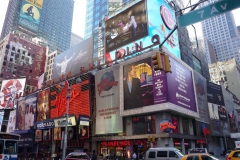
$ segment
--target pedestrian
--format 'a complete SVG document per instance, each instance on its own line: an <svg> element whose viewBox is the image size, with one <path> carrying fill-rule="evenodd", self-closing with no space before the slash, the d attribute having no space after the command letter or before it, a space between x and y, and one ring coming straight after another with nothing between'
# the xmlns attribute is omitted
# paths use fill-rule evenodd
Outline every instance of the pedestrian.
<svg viewBox="0 0 240 160"><path fill-rule="evenodd" d="M133 154L133 160L136 160L137 158L137 156L135 152Z"/></svg>
<svg viewBox="0 0 240 160"><path fill-rule="evenodd" d="M95 150L93 150L92 159L90 160L97 160L97 156L95 152Z"/></svg>

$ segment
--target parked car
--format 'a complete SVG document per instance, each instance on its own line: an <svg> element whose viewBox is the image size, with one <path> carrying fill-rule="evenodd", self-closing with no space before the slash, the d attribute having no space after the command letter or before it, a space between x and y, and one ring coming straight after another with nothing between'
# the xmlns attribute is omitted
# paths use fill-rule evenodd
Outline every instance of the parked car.
<svg viewBox="0 0 240 160"><path fill-rule="evenodd" d="M65 160L91 160L91 157L89 156L90 155L84 152L72 152L67 155Z"/></svg>
<svg viewBox="0 0 240 160"><path fill-rule="evenodd" d="M183 154L178 149L170 147L165 147L161 148L152 148L148 149L148 151L146 153L145 160L167 160L165 159L174 160L181 160L183 156Z"/></svg>
<svg viewBox="0 0 240 160"><path fill-rule="evenodd" d="M225 160L240 160L240 150L234 150L232 151L231 151L227 157L227 159Z"/></svg>

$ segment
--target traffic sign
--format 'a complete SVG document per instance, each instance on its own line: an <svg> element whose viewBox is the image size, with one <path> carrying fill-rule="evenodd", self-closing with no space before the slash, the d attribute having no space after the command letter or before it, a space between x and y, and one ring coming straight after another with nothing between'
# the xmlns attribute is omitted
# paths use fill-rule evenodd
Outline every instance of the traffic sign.
<svg viewBox="0 0 240 160"><path fill-rule="evenodd" d="M184 27L201 21L223 13L228 11L233 10L239 7L240 7L240 0L222 0L212 4L198 9L190 12L178 17L178 27Z"/></svg>

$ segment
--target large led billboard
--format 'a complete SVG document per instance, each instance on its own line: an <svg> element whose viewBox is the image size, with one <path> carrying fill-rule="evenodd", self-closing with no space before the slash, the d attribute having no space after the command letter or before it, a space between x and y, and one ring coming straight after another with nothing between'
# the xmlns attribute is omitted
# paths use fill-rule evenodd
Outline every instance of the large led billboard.
<svg viewBox="0 0 240 160"><path fill-rule="evenodd" d="M85 70L89 69L89 65L93 64L92 63L93 49L93 37L91 37L72 47L56 56L54 59L53 69L52 76L53 81L54 79L59 80L64 74L64 77L68 77L67 76L70 71L72 75L80 74L81 68L81 67L86 69Z"/></svg>
<svg viewBox="0 0 240 160"><path fill-rule="evenodd" d="M147 21L146 6L145 1L140 1L140 2L130 7L119 14L109 19L105 22L105 33L106 51L108 52L118 48L129 43L148 35Z"/></svg>
<svg viewBox="0 0 240 160"><path fill-rule="evenodd" d="M37 94L33 94L31 95L30 95L26 97L25 110L25 130L27 130L31 128L29 127L33 127L36 121L36 114L37 98Z"/></svg>
<svg viewBox="0 0 240 160"><path fill-rule="evenodd" d="M148 57L147 54L151 55L151 51L139 57L133 58L131 60L121 63L122 67L122 88L120 85L120 91L123 96L122 100L122 104L120 103L121 110L121 115L131 115L140 113L145 112L145 113L150 112L163 110L170 109L191 115L192 116L198 117L198 112L195 93L195 87L193 81L193 70L185 64L179 60L170 56L169 58L170 60L172 73L167 73L167 74L163 71L153 71L152 61L151 57ZM158 103L159 104L165 104L165 107L159 107Z"/></svg>
<svg viewBox="0 0 240 160"><path fill-rule="evenodd" d="M17 108L16 113L17 111L17 117L16 122L17 126L16 124L16 129L21 130L25 130L25 105L26 107L25 103L25 99L22 99L18 101Z"/></svg>
<svg viewBox="0 0 240 160"><path fill-rule="evenodd" d="M96 134L115 133L119 133L123 132L123 129L122 118L120 115L119 102L120 104L119 91L119 66L113 66L115 67L108 68L102 71L97 72L95 76L96 92L96 120L97 118L96 125Z"/></svg>
<svg viewBox="0 0 240 160"><path fill-rule="evenodd" d="M49 101L50 90L48 88L47 90L43 90L43 91L38 93L37 106L37 121L42 121L50 118L50 110L49 103L50 99Z"/></svg>
<svg viewBox="0 0 240 160"><path fill-rule="evenodd" d="M41 12L43 4L43 0L23 0L20 12L19 23L19 25L34 32L36 32L38 31L38 27L40 22Z"/></svg>
<svg viewBox="0 0 240 160"><path fill-rule="evenodd" d="M117 59L133 53L140 49L134 44L142 44L142 48L144 48L153 44L152 41L152 37L157 36L155 35L159 36L161 42L165 39L174 28L175 24L176 24L175 11L163 0L149 0L147 1L146 1L146 7L148 35L143 37L139 39L132 39L132 41L129 41L122 43L117 48L111 49L111 45L107 42L108 35L105 35L106 47L106 56L108 56L106 61L109 61ZM181 58L180 53L178 35L176 30L168 39L164 44L163 47L176 56L176 57ZM122 10L114 16L108 18L110 19L106 21L106 28L110 20L114 20L116 16L116 21L117 20L122 20L119 18L121 15L121 13L125 14L127 11L128 6L124 6ZM136 6L140 0L137 0L133 2ZM145 3L143 0L139 3ZM134 5L132 7L128 7L134 9ZM158 45L154 46L158 48ZM115 53L120 53L120 55Z"/></svg>
<svg viewBox="0 0 240 160"><path fill-rule="evenodd" d="M86 80L80 83L72 85L71 88L71 97L69 109L69 114L72 114L77 116L82 115L90 116L90 106L89 87L89 82L90 81ZM66 113L67 99L68 86L66 81L65 83L65 86L61 89L57 89L57 90L53 88L49 89L51 90L50 95L51 93L50 102L50 118L54 118L63 116Z"/></svg>

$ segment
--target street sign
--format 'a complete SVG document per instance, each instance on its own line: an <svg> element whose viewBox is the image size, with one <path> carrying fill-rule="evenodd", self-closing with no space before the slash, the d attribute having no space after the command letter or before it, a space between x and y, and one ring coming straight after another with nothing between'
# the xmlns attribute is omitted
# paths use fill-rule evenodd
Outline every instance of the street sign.
<svg viewBox="0 0 240 160"><path fill-rule="evenodd" d="M212 4L198 9L190 12L178 17L178 27L183 27L199 22L212 17L237 8L240 7L240 0L222 0Z"/></svg>

